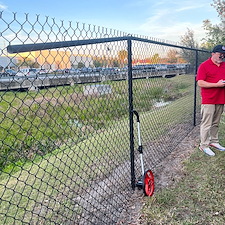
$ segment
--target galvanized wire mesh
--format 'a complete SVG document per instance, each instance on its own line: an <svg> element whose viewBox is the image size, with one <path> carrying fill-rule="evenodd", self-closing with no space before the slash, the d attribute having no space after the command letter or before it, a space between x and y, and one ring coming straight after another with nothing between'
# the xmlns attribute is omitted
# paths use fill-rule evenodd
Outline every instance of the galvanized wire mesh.
<svg viewBox="0 0 225 225"><path fill-rule="evenodd" d="M132 129L128 111L132 108L139 112L141 120L141 133L144 149L144 167L154 170L158 163L168 155L190 131L194 125L194 116L198 116L199 104L194 112L195 92L195 62L184 58L189 55L195 56L195 50L176 47L170 45L151 42L132 41L132 65L129 65L128 44L126 40L99 43L33 51L13 53L7 52L7 46L79 40L114 38L126 36L123 32L91 25L60 21L46 17L12 14L1 11L0 18L0 69L1 73L0 88L0 120L1 139L0 150L0 224L115 224L119 221L121 212L126 210L126 206L133 191L131 182L141 174L138 152L131 149L137 149L137 134L135 117ZM134 153L135 174L131 174L131 157ZM130 132L134 133L134 141L130 140Z"/></svg>

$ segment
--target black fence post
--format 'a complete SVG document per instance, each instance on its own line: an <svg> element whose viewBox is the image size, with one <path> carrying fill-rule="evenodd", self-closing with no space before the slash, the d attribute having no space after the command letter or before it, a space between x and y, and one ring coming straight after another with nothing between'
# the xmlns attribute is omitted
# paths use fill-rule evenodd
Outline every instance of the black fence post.
<svg viewBox="0 0 225 225"><path fill-rule="evenodd" d="M194 88L194 114L193 121L193 125L196 126L196 112L197 96L197 84L196 79L198 67L198 52L196 49L195 62L195 73L194 80L195 78L194 85L195 83Z"/></svg>
<svg viewBox="0 0 225 225"><path fill-rule="evenodd" d="M130 151L131 169L131 184L133 191L135 188L135 180L134 161L134 143L133 124L133 101L132 78L132 43L131 38L128 38L127 42L128 58L128 84L129 102L129 113L130 131Z"/></svg>

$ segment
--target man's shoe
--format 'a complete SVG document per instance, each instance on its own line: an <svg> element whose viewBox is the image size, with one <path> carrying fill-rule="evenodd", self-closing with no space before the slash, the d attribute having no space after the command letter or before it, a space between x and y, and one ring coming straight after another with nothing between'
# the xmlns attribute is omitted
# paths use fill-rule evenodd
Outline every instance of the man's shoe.
<svg viewBox="0 0 225 225"><path fill-rule="evenodd" d="M210 156L215 156L215 153L208 147L204 148L200 147L198 148L205 153Z"/></svg>
<svg viewBox="0 0 225 225"><path fill-rule="evenodd" d="M215 148L220 151L225 151L225 147L222 146L218 143L212 143L209 145Z"/></svg>

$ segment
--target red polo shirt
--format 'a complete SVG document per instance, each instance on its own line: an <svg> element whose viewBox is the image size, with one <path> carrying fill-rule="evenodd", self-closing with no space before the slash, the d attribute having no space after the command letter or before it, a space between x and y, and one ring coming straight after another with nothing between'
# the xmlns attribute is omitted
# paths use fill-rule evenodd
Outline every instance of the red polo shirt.
<svg viewBox="0 0 225 225"><path fill-rule="evenodd" d="M197 74L196 80L203 80L212 83L217 83L220 79L225 80L225 62L223 62L218 66L212 62L211 58L210 58L204 62L199 66ZM221 87L205 88L201 87L201 90L202 104L225 104L225 87Z"/></svg>

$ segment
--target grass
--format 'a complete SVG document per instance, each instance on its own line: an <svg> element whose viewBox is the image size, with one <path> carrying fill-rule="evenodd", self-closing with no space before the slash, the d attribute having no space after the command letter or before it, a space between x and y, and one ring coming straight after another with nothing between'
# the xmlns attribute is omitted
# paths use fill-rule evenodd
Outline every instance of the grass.
<svg viewBox="0 0 225 225"><path fill-rule="evenodd" d="M223 225L225 220L225 181L225 152L216 151L216 157L209 157L197 150L184 162L185 176L176 184L157 193L151 198L146 199L143 211L142 224L151 225L176 225L180 224L187 225L201 224L208 225ZM225 132L225 125L222 123L220 127L220 136L224 138ZM221 143L225 146L225 139L221 139Z"/></svg>
<svg viewBox="0 0 225 225"><path fill-rule="evenodd" d="M129 145L129 138L124 139L119 143L112 140L118 139L122 136L129 137L128 130L120 129L123 124L119 123L113 128L111 126L111 136L108 131L97 134L81 142L72 148L66 147L56 150L50 154L46 155L42 160L37 160L32 163L26 163L21 166L20 170L12 174L12 171L9 171L9 175L4 174L1 178L0 185L0 193L4 193L1 197L2 204L1 204L0 224L5 223L12 224L14 220L13 218L7 218L7 223L4 219L4 214L10 215L16 213L14 217L27 223L32 216L27 212L33 212L32 218L32 222L40 220L38 217L44 216L45 218L60 217L57 212L62 208L66 210L70 208L72 212L74 202L70 198L71 193L75 199L75 193L79 196L79 190L85 190L89 184L88 180L98 176L98 169L94 169L93 165L100 166L107 157L116 159L117 163L129 156L124 156L128 152L121 152L120 149L126 149ZM40 206L47 205L48 209L48 214L41 213L37 216L35 214L38 210L38 202L40 202ZM95 147L97 144L98 148Z"/></svg>
<svg viewBox="0 0 225 225"><path fill-rule="evenodd" d="M125 117L114 121L102 130L96 132L75 144L73 141L63 144L42 156L35 156L32 161L22 161L10 165L3 170L0 179L0 193L3 193L1 197L1 221L9 224L13 222L14 218L7 217L7 221L4 221L4 214L12 215L16 212L15 216L17 220L22 220L29 223L29 220L32 216L32 221L37 221L40 216L48 218L60 217L57 213L62 209L68 210L68 214L75 212L68 209L73 209L74 201L70 201L70 195L71 189L74 199L74 193L78 194L88 185L87 181L89 178L93 180L101 175L101 173L107 174L107 168L110 165L110 172L113 166L117 166L125 160L129 160L129 120ZM177 123L183 119L183 114L177 106L181 104L186 113L191 109L190 95L184 95L183 97L176 100L166 107L160 110L139 113L142 122L144 119L146 123L142 123L142 129L143 141L149 140L148 126L153 127L152 137L157 138L160 134L164 133L167 126L171 126ZM43 207L44 204L49 209L47 216L44 212L38 214L39 208L38 204ZM101 166L101 170L99 170L100 165L104 165L105 160L109 164L108 166ZM113 165L110 164L110 159L114 159ZM75 181L73 186L70 185L72 180ZM28 213L33 211L33 216ZM82 208L78 211L82 214ZM165 113L169 116L164 117ZM134 85L142 85L138 83Z"/></svg>
<svg viewBox="0 0 225 225"><path fill-rule="evenodd" d="M52 151L59 146L73 140L74 144L79 143L97 131L109 127L112 122L128 116L128 96L127 81L121 81L119 82L105 82L111 85L113 92L111 95L97 96L88 97L83 95L83 85L75 85L72 87L60 87L40 90L37 92L1 92L0 95L0 129L0 140L1 145L0 156L0 168L5 168L11 163L18 163L18 160L31 160L38 155L42 156ZM185 82L182 75L171 79L160 78L145 80L135 80L133 85L134 95L134 108L140 112L146 112L151 110L155 100L163 99L167 101L171 99L180 98L188 93L190 95L193 84L193 76L186 76Z"/></svg>
<svg viewBox="0 0 225 225"><path fill-rule="evenodd" d="M19 160L6 165L2 171L0 179L1 206L0 211L0 223L13 223L14 218L28 223L31 217L33 222L38 221L42 216L46 218L59 218L64 216L59 214L62 210L69 215L74 213L74 202L69 196L80 195L79 191L85 190L86 185L90 185L86 181L90 179L94 180L103 174L107 174L107 167L117 166L125 160L129 160L129 127L127 115L128 106L123 104L127 102L127 92L120 87L127 84L123 81L119 83L112 83L112 89L117 91L109 98L104 96L91 99L85 98L77 105L68 101L74 91L79 95L82 91L76 87L68 87L52 89L48 91L44 90L39 93L7 93L1 97L3 104L1 110L3 119L5 114L8 120L1 124L5 132L10 130L13 140L3 139L8 147L12 148L15 140L22 141L16 145L21 146L14 157L18 155ZM140 112L141 121L145 121L142 125L143 142L149 139L149 127L153 127L151 135L156 139L170 127L181 122L186 114L191 113L193 98L192 91L192 77L188 77L181 86L182 76L167 81L167 86L163 88L157 88L164 79L151 80L152 90L148 81L134 81L134 105ZM180 97L161 110L151 110L152 106L151 102L156 98L174 98L175 94ZM43 149L41 154L34 154L31 161L20 157L26 154L26 149L33 148L35 141L39 141L36 149ZM93 126L89 133L85 133L82 129L84 124ZM29 132L29 136L20 135L18 131L22 126L23 135ZM41 104L28 105L33 99ZM59 98L58 105L53 104L55 98ZM53 100L47 103L41 97ZM51 118L57 119L57 123L51 123ZM40 212L45 205L48 210ZM78 208L78 213L82 213L82 209ZM115 161L110 166L110 159ZM183 105L180 111L179 105ZM10 124L10 120L15 122ZM106 161L107 165L103 166Z"/></svg>

